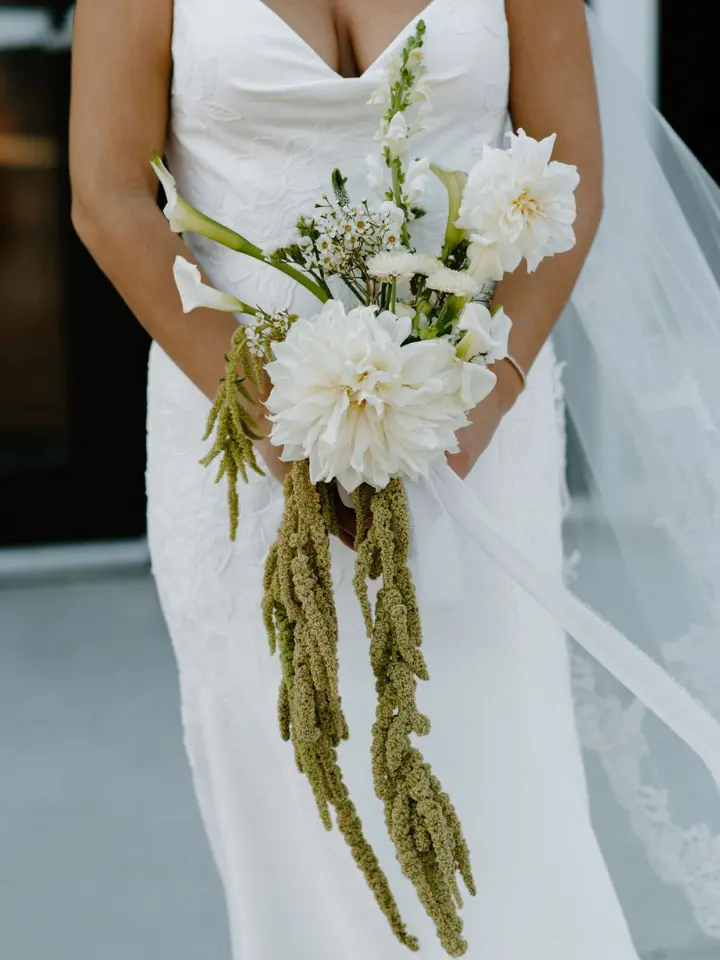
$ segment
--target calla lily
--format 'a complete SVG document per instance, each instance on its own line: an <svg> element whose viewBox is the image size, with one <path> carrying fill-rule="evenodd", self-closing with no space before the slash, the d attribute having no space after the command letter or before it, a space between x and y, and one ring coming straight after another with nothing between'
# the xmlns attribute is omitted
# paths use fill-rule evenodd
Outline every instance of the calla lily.
<svg viewBox="0 0 720 960"><path fill-rule="evenodd" d="M166 204L164 212L172 230L177 233L190 232L197 233L233 250L252 257L263 262L268 263L263 250L235 231L208 217L187 203L178 193L175 179L165 165L159 155L154 153L150 162L166 194ZM291 277L324 303L330 296L322 287L291 264L285 263L270 263L275 269Z"/></svg>
<svg viewBox="0 0 720 960"><path fill-rule="evenodd" d="M486 367L480 364L463 361L459 358L456 363L460 364L461 378L459 396L464 409L470 410L487 397L495 387L497 380L496 375Z"/></svg>
<svg viewBox="0 0 720 960"><path fill-rule="evenodd" d="M247 314L256 314L257 310L249 306L233 296L218 290L202 282L200 271L198 267L179 255L175 260L173 271L176 284L181 300L184 313L188 313L198 308L202 307L225 312Z"/></svg>
<svg viewBox="0 0 720 960"><path fill-rule="evenodd" d="M462 360L469 361L481 355L487 363L493 363L507 357L509 333L513 323L500 306L493 314L484 304L472 302L465 306L457 326L458 330L467 331L456 347L457 356Z"/></svg>
<svg viewBox="0 0 720 960"><path fill-rule="evenodd" d="M442 254L444 260L467 236L467 232L456 225L468 176L464 171L451 171L443 169L435 164L431 164L430 169L441 181L445 187L448 194L448 218Z"/></svg>
<svg viewBox="0 0 720 960"><path fill-rule="evenodd" d="M178 193L175 179L167 168L158 154L154 154L150 162L163 188L166 198L166 204L163 211L170 225L171 230L176 233L190 232L199 233L213 238L209 227L213 222L189 204Z"/></svg>

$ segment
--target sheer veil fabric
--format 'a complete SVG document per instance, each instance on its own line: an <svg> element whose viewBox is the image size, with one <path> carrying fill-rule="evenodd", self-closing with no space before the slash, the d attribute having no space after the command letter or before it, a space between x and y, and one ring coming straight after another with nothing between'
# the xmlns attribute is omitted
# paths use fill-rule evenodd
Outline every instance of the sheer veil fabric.
<svg viewBox="0 0 720 960"><path fill-rule="evenodd" d="M604 218L594 246L554 339L565 364L563 374L568 414L584 463L586 522L570 524L579 558L577 587L599 611L678 681L707 712L706 731L716 756L720 733L709 721L720 720L720 296L720 189L646 98L608 40L594 14L588 14L601 105L606 169ZM598 755L612 788L659 877L684 893L706 935L720 939L720 785L676 737L609 675L578 654L574 663L577 714L584 746ZM597 570L608 571L599 583Z"/></svg>
<svg viewBox="0 0 720 960"><path fill-rule="evenodd" d="M421 594L431 681L424 690L434 726L426 749L462 814L483 880L480 893L464 910L473 957L527 960L635 960L636 954L592 830L573 716L564 628L580 641L571 658L577 727L593 768L600 766L658 876L681 892L706 936L720 938L720 797L710 769L720 770L720 376L720 191L635 87L590 15L604 126L606 175L604 220L568 310L531 372L526 391L465 483L443 468L411 492L417 549L413 560ZM262 564L283 509L278 484L258 477L241 490L241 526L237 543L228 542L225 493L199 464L208 402L154 342L150 357L148 395L148 529L154 574L179 664L185 739L202 813L227 895L235 956L255 960L285 955L317 960L401 957L337 832L326 836L275 726L276 666L267 653L260 614ZM378 118L366 101L381 79L379 60L360 79L341 79L260 0L175 0L170 166L189 202L267 246L279 241L339 164L352 183L362 182ZM432 0L426 11L428 67L435 78L433 129L418 137L416 150L451 168L468 169L487 144L498 145L507 129L508 35L503 0ZM336 543L333 558L341 624L341 684L352 736L343 753L350 788L409 924L421 934L423 958L443 957L413 899L407 899L370 783L368 751L374 697L364 635L352 590L352 556ZM311 309L303 292L257 263L191 236L188 240L213 284L269 308ZM569 592L563 581L561 541L564 421L556 354L560 356L571 437L585 465L568 518ZM428 192L424 242L442 237L447 202L439 185ZM629 854L623 823L613 825L600 842ZM593 778L592 804L604 804L605 787ZM648 901L663 902L659 880Z"/></svg>

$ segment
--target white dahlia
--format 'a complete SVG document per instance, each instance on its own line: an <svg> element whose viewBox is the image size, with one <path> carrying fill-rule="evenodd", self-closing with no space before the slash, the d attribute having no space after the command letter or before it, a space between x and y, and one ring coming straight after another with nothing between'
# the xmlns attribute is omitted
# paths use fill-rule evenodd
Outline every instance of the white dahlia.
<svg viewBox="0 0 720 960"><path fill-rule="evenodd" d="M376 307L358 307L347 312L339 301L328 301L314 318L295 320L285 341L274 345L275 359L266 367L274 385L267 402L273 423L271 441L284 448L283 460L309 459L312 482L335 479L350 493L365 481L377 489L386 486L392 477L426 475L430 464L445 452L457 450L455 431L467 424L466 411L491 392L496 377L484 368L457 360L452 344L437 339L403 345L411 330L411 319L387 312L377 313Z"/></svg>
<svg viewBox="0 0 720 960"><path fill-rule="evenodd" d="M529 272L533 272L544 258L570 250L576 243L573 226L576 216L575 190L579 182L577 167L550 160L556 137L552 135L538 142L521 131L511 137L511 147L507 150L485 147L482 158L469 173L456 226L471 232L469 256L473 274L479 280L500 280L505 272L512 272L525 258Z"/></svg>

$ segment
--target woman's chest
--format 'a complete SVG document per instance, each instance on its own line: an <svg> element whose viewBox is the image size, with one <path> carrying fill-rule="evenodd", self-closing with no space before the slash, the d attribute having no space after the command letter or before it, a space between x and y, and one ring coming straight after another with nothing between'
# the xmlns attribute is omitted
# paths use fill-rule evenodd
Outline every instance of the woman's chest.
<svg viewBox="0 0 720 960"><path fill-rule="evenodd" d="M368 98L383 79L383 65L389 56L398 51L421 19L425 24L424 53L427 68L434 82L433 109L440 118L466 116L480 122L484 114L506 110L509 75L509 45L504 0L433 0L424 6L416 0L404 0L393 6L393 15L368 17L376 26L361 25L358 0L336 0L347 5L336 17L355 17L355 23L330 24L325 0L311 0L313 15L306 20L297 11L290 20L288 0L272 0L275 10L261 0L175 0L173 43L173 112L180 118L193 116L211 126L263 126L266 133L278 124L284 129L315 123L372 130L377 122L377 109L368 108ZM336 67L342 67L340 45L353 46L352 56L362 68L359 76L341 76Z"/></svg>

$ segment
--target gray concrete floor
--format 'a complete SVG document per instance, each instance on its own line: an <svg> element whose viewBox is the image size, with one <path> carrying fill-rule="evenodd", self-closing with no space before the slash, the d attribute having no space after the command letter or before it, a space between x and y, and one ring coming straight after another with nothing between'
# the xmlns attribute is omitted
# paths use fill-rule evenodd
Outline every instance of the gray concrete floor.
<svg viewBox="0 0 720 960"><path fill-rule="evenodd" d="M47 569L41 578L11 583L0 569L0 863L0 960L230 960L222 892L205 840L182 745L175 664L150 573L142 565L113 575L92 574L92 565L85 563L82 574L67 572L55 583ZM720 960L720 945L708 942L693 925L685 901L667 887L649 901L637 891L646 890L649 867L622 814L608 795L606 781L590 761L589 771L598 805L597 828L637 940L648 960Z"/></svg>
<svg viewBox="0 0 720 960"><path fill-rule="evenodd" d="M222 890L205 841L181 741L176 674L172 653L150 576L146 570L108 578L0 589L0 751L2 774L0 785L0 959L5 960L229 960Z"/></svg>

